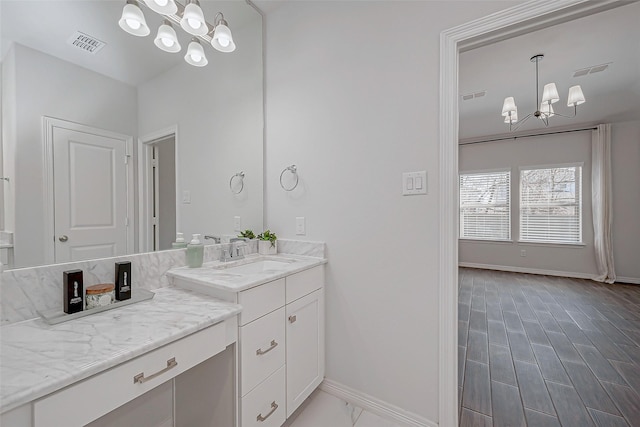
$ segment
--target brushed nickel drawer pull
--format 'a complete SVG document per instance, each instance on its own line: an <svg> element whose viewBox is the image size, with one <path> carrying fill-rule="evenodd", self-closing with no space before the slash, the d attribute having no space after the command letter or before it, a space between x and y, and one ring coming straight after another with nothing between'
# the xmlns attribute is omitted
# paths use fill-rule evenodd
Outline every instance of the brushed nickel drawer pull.
<svg viewBox="0 0 640 427"><path fill-rule="evenodd" d="M272 415L278 408L278 406L274 400L271 404L271 408L272 408L270 411L266 416L262 416L262 414L258 414L257 418L257 421L263 422L264 421Z"/></svg>
<svg viewBox="0 0 640 427"><path fill-rule="evenodd" d="M297 316L296 315L292 315L288 317L289 322L292 323L296 322L297 318Z"/></svg>
<svg viewBox="0 0 640 427"><path fill-rule="evenodd" d="M175 358L170 358L172 359L167 360L167 367L145 378L144 372L141 373L134 376L133 380L135 385L135 383L142 384L164 373L177 366L178 364Z"/></svg>
<svg viewBox="0 0 640 427"><path fill-rule="evenodd" d="M275 348L278 344L275 340L272 340L270 344L270 347L266 350L262 350L260 347L257 351L256 349L256 355L263 355L269 352Z"/></svg>

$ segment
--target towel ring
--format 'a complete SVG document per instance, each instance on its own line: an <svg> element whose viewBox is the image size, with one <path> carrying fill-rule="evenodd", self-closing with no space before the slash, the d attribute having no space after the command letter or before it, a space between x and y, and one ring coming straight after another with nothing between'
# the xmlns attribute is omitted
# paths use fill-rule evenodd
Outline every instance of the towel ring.
<svg viewBox="0 0 640 427"><path fill-rule="evenodd" d="M234 194L238 194L242 192L244 187L244 181L245 173L242 171L237 173L232 176L229 182L229 186L232 193ZM240 188L238 191L234 191L233 187L233 183L235 178L239 179L240 183Z"/></svg>
<svg viewBox="0 0 640 427"><path fill-rule="evenodd" d="M280 184L282 188L286 191L292 191L297 187L298 183L298 178L297 169L296 165L291 165L283 170L280 175ZM291 172L295 177L295 182L293 186L289 188L285 187L285 186L282 181L284 173L288 171Z"/></svg>

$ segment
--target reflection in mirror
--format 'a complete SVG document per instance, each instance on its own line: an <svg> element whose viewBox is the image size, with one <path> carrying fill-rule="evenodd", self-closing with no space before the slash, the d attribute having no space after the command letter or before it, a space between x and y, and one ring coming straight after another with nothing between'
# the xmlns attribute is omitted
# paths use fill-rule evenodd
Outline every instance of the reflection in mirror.
<svg viewBox="0 0 640 427"><path fill-rule="evenodd" d="M172 21L181 50L174 54L158 48L154 41L164 18L139 2L151 34L141 38L123 31L118 24L126 1L1 1L2 117L2 143L0 147L0 176L9 179L0 181L0 231L14 244L0 245L4 265L13 257L13 268L17 268L170 248L177 232L183 232L187 241L193 233L221 236L236 233L235 228L262 230L263 159L262 16L246 1L200 1L207 23L221 23L218 12L223 13L237 49L227 54L213 48L205 36L200 42L209 64L198 68L184 61L192 36ZM236 193L229 187L229 179L241 169L245 175L242 191Z"/></svg>

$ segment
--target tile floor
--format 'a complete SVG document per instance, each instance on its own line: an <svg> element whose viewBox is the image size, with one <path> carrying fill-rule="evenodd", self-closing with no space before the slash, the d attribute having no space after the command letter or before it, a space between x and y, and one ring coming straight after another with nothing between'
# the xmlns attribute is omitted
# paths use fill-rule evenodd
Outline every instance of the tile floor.
<svg viewBox="0 0 640 427"><path fill-rule="evenodd" d="M286 422L284 427L400 427L392 422L379 417L352 405L334 396L320 390L316 390L302 405L292 419Z"/></svg>
<svg viewBox="0 0 640 427"><path fill-rule="evenodd" d="M607 426L640 426L640 285L607 285L585 280L460 268L458 337L459 343L459 393L461 426L562 426L566 427Z"/></svg>

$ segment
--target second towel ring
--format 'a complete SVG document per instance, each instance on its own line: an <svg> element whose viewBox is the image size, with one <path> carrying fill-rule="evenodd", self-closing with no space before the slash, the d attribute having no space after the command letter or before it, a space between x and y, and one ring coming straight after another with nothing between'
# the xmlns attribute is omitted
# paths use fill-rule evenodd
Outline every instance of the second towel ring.
<svg viewBox="0 0 640 427"><path fill-rule="evenodd" d="M244 181L245 173L242 171L237 173L232 176L229 182L229 186L232 193L237 194L241 193L243 191L244 185ZM238 178L240 182L240 188L238 191L234 191L233 185L234 179L235 179Z"/></svg>
<svg viewBox="0 0 640 427"><path fill-rule="evenodd" d="M299 179L298 177L296 165L291 165L286 168L281 172L280 177L280 184L282 188L286 191L292 191L297 187ZM288 188L283 184L283 176L286 171L287 173L287 171L291 172L295 177L295 182L292 187Z"/></svg>

